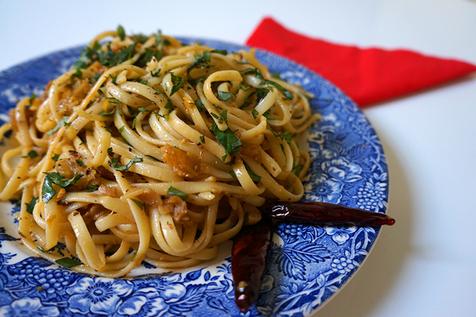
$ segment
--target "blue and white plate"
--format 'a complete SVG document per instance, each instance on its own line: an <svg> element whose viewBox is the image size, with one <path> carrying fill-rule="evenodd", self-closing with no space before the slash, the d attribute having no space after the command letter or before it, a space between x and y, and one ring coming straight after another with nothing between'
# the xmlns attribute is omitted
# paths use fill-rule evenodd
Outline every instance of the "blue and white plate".
<svg viewBox="0 0 476 317"><path fill-rule="evenodd" d="M156 268L146 262L135 274L151 274L125 279L98 278L70 271L29 253L18 240L15 217L18 207L2 203L0 222L0 315L13 316L60 316L99 315L120 316L133 314L137 316L213 316L240 315L234 304L230 266L229 249L215 262L199 267L168 273L153 274L158 272ZM299 84L315 95L312 104L314 110L322 115L322 120L313 126L310 138L310 148L313 159L312 167L306 181L306 200L326 201L383 213L386 209L388 193L388 180L387 167L382 147L375 132L363 114L350 99L326 80L303 67L271 53L257 50L257 57L274 72L279 73L284 79ZM244 315L310 316L344 285L356 271L369 252L378 235L378 230L371 228L312 227L303 225L281 225L273 237L258 306ZM20 98L41 93L46 83L68 69L79 55L81 48L76 47L47 55L0 72L0 118L7 119L4 115ZM217 41L186 38L184 42L197 41L219 49L238 50L246 47Z"/></svg>

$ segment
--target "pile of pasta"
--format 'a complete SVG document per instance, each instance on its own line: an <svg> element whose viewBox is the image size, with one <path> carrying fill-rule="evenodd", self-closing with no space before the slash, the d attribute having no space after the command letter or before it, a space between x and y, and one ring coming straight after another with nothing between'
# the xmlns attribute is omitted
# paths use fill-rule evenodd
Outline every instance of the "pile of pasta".
<svg viewBox="0 0 476 317"><path fill-rule="evenodd" d="M166 269L189 267L216 257L220 244L231 239L246 225L255 223L261 219L259 208L268 199L298 201L304 193L302 180L310 164L306 136L306 131L317 118L312 112L309 101L312 96L297 85L292 85L272 74L255 58L253 50L232 52L215 49L195 43L187 45L160 32L147 36L139 34L129 35L120 25L116 30L101 33L90 42L71 69L50 82L42 95L23 98L10 113L11 120L0 128L0 135L9 145L1 159L2 183L1 200L20 199L19 232L25 245L38 254L62 265L82 272L113 277L126 275L145 260L158 267Z"/></svg>

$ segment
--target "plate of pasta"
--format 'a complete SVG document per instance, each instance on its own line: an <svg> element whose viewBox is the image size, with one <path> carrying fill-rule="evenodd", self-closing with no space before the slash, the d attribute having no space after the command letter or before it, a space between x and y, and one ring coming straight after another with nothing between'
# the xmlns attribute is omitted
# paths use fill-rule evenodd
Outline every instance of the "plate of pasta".
<svg viewBox="0 0 476 317"><path fill-rule="evenodd" d="M197 38L177 38L158 32L150 35L130 34L119 27L95 36L88 45L55 52L0 72L1 168L0 273L0 315L31 314L36 316L103 315L173 316L194 315L220 316L240 314L233 301L233 284L230 271L230 242L241 229L261 220L260 206L268 199L287 201L323 201L385 213L388 195L388 175L383 149L373 128L353 102L325 79L301 66L269 52L224 42ZM257 306L243 315L310 316L354 274L369 252L380 231L375 227L317 227L294 224L280 224L273 236Z"/></svg>

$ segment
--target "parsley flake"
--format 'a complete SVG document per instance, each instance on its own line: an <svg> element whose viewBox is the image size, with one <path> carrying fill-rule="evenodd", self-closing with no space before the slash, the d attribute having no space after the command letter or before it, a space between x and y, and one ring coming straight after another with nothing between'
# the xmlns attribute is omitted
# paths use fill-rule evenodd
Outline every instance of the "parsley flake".
<svg viewBox="0 0 476 317"><path fill-rule="evenodd" d="M225 102L231 100L233 98L233 94L229 92L218 90L218 99Z"/></svg>
<svg viewBox="0 0 476 317"><path fill-rule="evenodd" d="M68 121L69 117L65 116L58 121L56 126L52 129L47 132L47 135L52 135L62 128L63 126L67 126L70 124L66 121Z"/></svg>
<svg viewBox="0 0 476 317"><path fill-rule="evenodd" d="M293 99L293 95L290 91L286 89L282 86L276 82L270 80L266 80L266 83L275 87L276 88L284 95L285 99L289 100Z"/></svg>
<svg viewBox="0 0 476 317"><path fill-rule="evenodd" d="M245 162L245 167L250 177L255 183L260 182L261 178L261 176L257 175Z"/></svg>
<svg viewBox="0 0 476 317"><path fill-rule="evenodd" d="M291 143L292 139L292 134L288 131L286 131L282 133L281 132L280 137L289 144Z"/></svg>
<svg viewBox="0 0 476 317"><path fill-rule="evenodd" d="M227 55L228 53L228 51L224 49L215 49L211 51L211 53L215 53L223 55Z"/></svg>
<svg viewBox="0 0 476 317"><path fill-rule="evenodd" d="M256 77L261 80L265 79L264 78L262 74L259 70L260 69L254 68L249 68L244 71L243 72L244 75L251 75Z"/></svg>
<svg viewBox="0 0 476 317"><path fill-rule="evenodd" d="M200 100L202 99L197 99L195 102L196 107L197 107L200 112L205 112L206 110L206 109L202 101Z"/></svg>
<svg viewBox="0 0 476 317"><path fill-rule="evenodd" d="M256 102L259 103L262 99L266 97L270 90L267 88L257 88L256 91Z"/></svg>
<svg viewBox="0 0 476 317"><path fill-rule="evenodd" d="M119 159L120 158L115 157L111 159L111 167L118 171L126 171L130 169L130 168L133 164L142 162L144 160L140 157L135 157L130 160L126 165L121 165Z"/></svg>
<svg viewBox="0 0 476 317"><path fill-rule="evenodd" d="M81 260L77 259L79 258L71 257L66 257L58 259L55 262L59 265L64 267L66 268L70 268L82 264Z"/></svg>
<svg viewBox="0 0 476 317"><path fill-rule="evenodd" d="M31 214L32 214L33 211L36 204L38 200L38 197L32 197L32 198L29 203L26 204L26 211Z"/></svg>
<svg viewBox="0 0 476 317"><path fill-rule="evenodd" d="M134 55L135 49L135 43L134 43L130 45L119 50L119 51L115 52L110 49L106 51L100 51L96 54L98 54L98 59L101 64L107 67L111 67L120 64L129 59Z"/></svg>
<svg viewBox="0 0 476 317"><path fill-rule="evenodd" d="M175 108L173 104L170 99L168 99L166 104L165 107L166 111L167 109L167 114L170 114Z"/></svg>
<svg viewBox="0 0 476 317"><path fill-rule="evenodd" d="M42 197L44 202L46 203L52 199L56 195L57 191L53 185L56 185L62 188L66 188L71 186L75 184L84 175L80 174L75 174L71 179L65 179L64 176L57 172L50 172L52 173L47 173L42 187Z"/></svg>
<svg viewBox="0 0 476 317"><path fill-rule="evenodd" d="M126 36L125 30L123 26L122 25L118 25L118 27L116 29L116 33L122 41L123 40L124 40Z"/></svg>
<svg viewBox="0 0 476 317"><path fill-rule="evenodd" d="M173 86L171 90L170 96L174 94L176 92L182 87L184 83L184 79L181 77L177 76L172 73L171 74L171 78Z"/></svg>
<svg viewBox="0 0 476 317"><path fill-rule="evenodd" d="M209 66L211 59L210 54L211 53L207 51L202 54L197 55L195 56L195 60L188 68L189 73L193 68L205 68Z"/></svg>
<svg viewBox="0 0 476 317"><path fill-rule="evenodd" d="M215 125L217 124L213 124L211 128L212 133L214 134L217 140L224 148L227 155L229 154L231 155L235 154L239 152L241 147L241 142L240 140L229 128L224 131L222 131Z"/></svg>
<svg viewBox="0 0 476 317"><path fill-rule="evenodd" d="M99 186L98 184L89 184L86 188L85 190L88 192L93 192L97 190L98 190Z"/></svg>
<svg viewBox="0 0 476 317"><path fill-rule="evenodd" d="M136 65L140 67L144 67L148 64L154 56L157 60L161 59L163 55L162 51L158 50L154 48L147 48L143 54L140 57L135 64ZM151 72L152 77L153 76L157 76L157 73L153 72ZM157 71L160 72L160 69Z"/></svg>
<svg viewBox="0 0 476 317"><path fill-rule="evenodd" d="M222 123L227 122L227 111L228 110L224 109L220 112L219 120L221 124Z"/></svg>
<svg viewBox="0 0 476 317"><path fill-rule="evenodd" d="M28 157L33 159L34 158L38 157L38 152L34 150L30 150L27 154Z"/></svg>
<svg viewBox="0 0 476 317"><path fill-rule="evenodd" d="M294 166L292 170L293 173L297 176L299 176L303 168L303 165L302 164L298 164Z"/></svg>
<svg viewBox="0 0 476 317"><path fill-rule="evenodd" d="M187 194L184 192L172 186L171 186L168 188L167 195L172 196L177 196L183 199L185 199L187 198Z"/></svg>

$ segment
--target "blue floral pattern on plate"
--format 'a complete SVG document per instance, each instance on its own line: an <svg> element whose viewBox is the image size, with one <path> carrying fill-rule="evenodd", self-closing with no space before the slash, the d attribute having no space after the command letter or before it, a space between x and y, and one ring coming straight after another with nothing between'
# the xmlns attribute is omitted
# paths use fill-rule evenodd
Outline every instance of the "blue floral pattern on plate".
<svg viewBox="0 0 476 317"><path fill-rule="evenodd" d="M113 279L93 277L63 269L48 261L29 254L18 240L13 217L19 208L3 204L4 216L0 222L0 315L15 316L60 316L102 315L117 316L133 315L142 316L181 316L185 315L208 316L241 315L234 305L229 257L223 257L213 263L175 272L152 274L158 272L154 266L147 263L140 269L137 277L125 279ZM305 200L324 201L363 208L376 212L385 212L388 194L388 173L382 147L375 132L363 114L352 101L326 80L303 67L271 53L257 50L257 57L274 72L291 82L299 84L315 95L312 108L322 114L322 120L314 125L310 134L310 150L313 162L305 184L306 191ZM309 316L342 287L367 256L378 234L378 229L366 227L360 228L313 227L302 225L283 224L278 227L268 254L268 264L263 280L259 301L256 307L241 316L275 315L280 316ZM81 48L76 47L47 55L16 66L0 73L0 119L7 121L6 112L22 97L40 93L47 82L66 70L79 55ZM182 38L183 42L200 42L219 49L238 50L244 46L210 40Z"/></svg>

